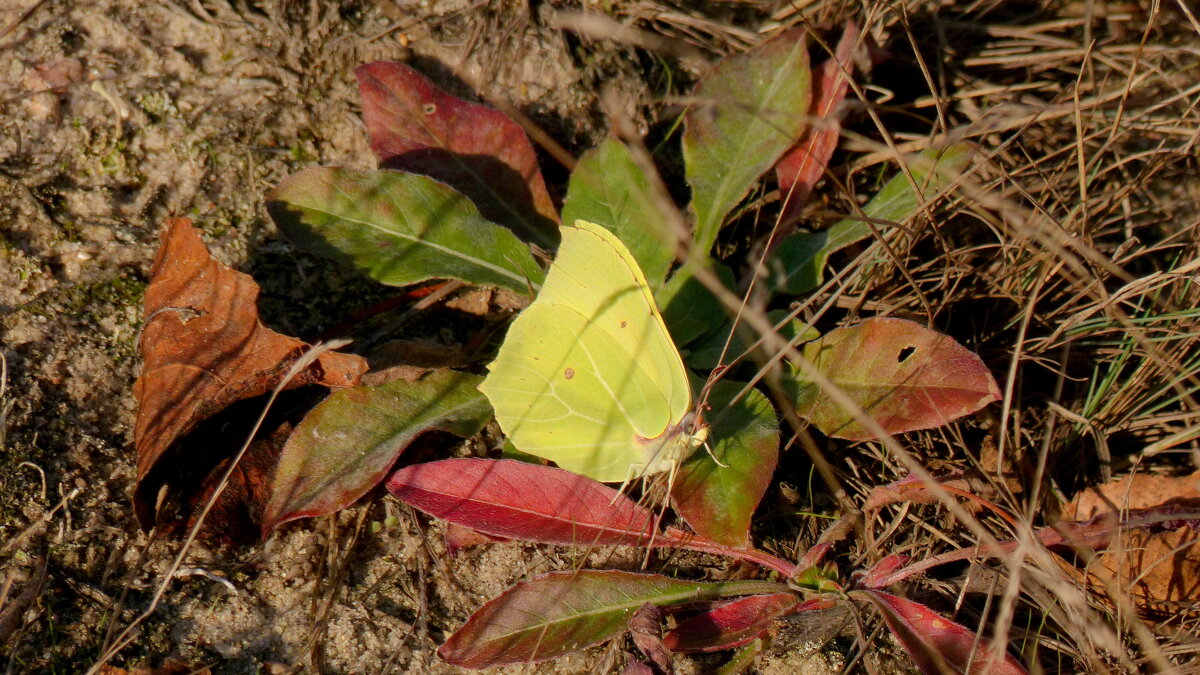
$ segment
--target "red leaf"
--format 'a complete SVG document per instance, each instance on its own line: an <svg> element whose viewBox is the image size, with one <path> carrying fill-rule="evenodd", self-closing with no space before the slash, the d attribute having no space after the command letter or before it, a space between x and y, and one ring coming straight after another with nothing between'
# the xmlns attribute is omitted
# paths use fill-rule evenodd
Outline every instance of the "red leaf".
<svg viewBox="0 0 1200 675"><path fill-rule="evenodd" d="M804 356L873 417L878 424L891 434L941 426L1000 398L999 388L982 360L949 337L907 320L877 317L854 326L837 329L804 346ZM797 399L798 411L828 436L853 440L871 440L875 435L811 383L801 383Z"/></svg>
<svg viewBox="0 0 1200 675"><path fill-rule="evenodd" d="M960 624L945 619L924 605L877 590L859 591L879 609L887 625L922 672L940 675L947 672L966 673L976 675L1015 675L1027 673L1025 669L1012 657L1005 653L997 660L990 652L990 641L980 637Z"/></svg>
<svg viewBox="0 0 1200 675"><path fill-rule="evenodd" d="M855 577L856 585L862 588L875 589L886 587L889 578L910 562L909 556L902 554L891 554L881 559L869 569Z"/></svg>
<svg viewBox="0 0 1200 675"><path fill-rule="evenodd" d="M728 547L672 526L656 531L656 515L608 486L565 470L512 460L452 459L406 467L391 475L387 488L399 498L425 512L488 535L544 543L575 545L631 545L661 547L680 547L749 561L789 576L794 572L794 565L757 549Z"/></svg>
<svg viewBox="0 0 1200 675"><path fill-rule="evenodd" d="M213 259L188 219L169 219L145 297L146 323L139 346L144 368L133 389L139 405L135 436L138 465L135 507L141 524L148 529L156 520L156 498L164 482L190 491L204 476L188 475L177 463L196 459L178 451L178 445L204 421L226 410L231 415L254 418L261 412L261 404L229 412L230 405L271 392L307 347L302 341L273 332L259 322L256 306L258 287L251 278ZM360 356L332 352L324 354L287 384L287 389L313 384L337 387L355 386L368 365ZM228 439L228 448L202 448L210 459L207 469L239 448L246 437L232 433L214 438ZM193 484L179 486L177 480L191 480ZM263 429L263 436L272 433L269 425Z"/></svg>
<svg viewBox="0 0 1200 675"><path fill-rule="evenodd" d="M1114 480L1077 495L1064 508L1064 515L1092 517L1081 523L1060 523L1055 526L1071 544L1099 549L1076 574L1110 605L1119 606L1118 599L1110 596L1110 589L1118 589L1130 599L1141 616L1155 621L1194 619L1200 611L1195 608L1194 600L1200 592L1200 476L1200 471L1184 476L1137 474ZM1097 537L1097 525L1109 532Z"/></svg>
<svg viewBox="0 0 1200 675"><path fill-rule="evenodd" d="M664 643L662 629L662 622L663 618L661 609L653 603L647 602L638 609L629 620L629 629L632 640L641 652L654 667L653 670L668 675L672 675L674 671L673 663L670 651Z"/></svg>
<svg viewBox="0 0 1200 675"><path fill-rule="evenodd" d="M774 593L745 597L722 603L711 609L681 622L665 636L664 642L670 650L685 652L709 652L737 647L748 643L768 630L775 620L796 610L801 604L799 597L791 593Z"/></svg>
<svg viewBox="0 0 1200 675"><path fill-rule="evenodd" d="M815 69L813 96L808 114L812 121L798 143L780 159L775 168L783 205L780 220L789 228L796 221L814 186L821 178L837 144L840 130L840 121L835 113L839 105L845 98L850 80L845 74L853 69L851 56L860 32L855 22L849 21L837 46L834 57L825 61ZM787 235L787 230L776 234L777 241Z"/></svg>
<svg viewBox="0 0 1200 675"><path fill-rule="evenodd" d="M426 175L443 182L471 198L485 218L507 226L545 245L556 242L557 213L546 189L534 151L522 128L502 113L482 105L461 100L439 89L430 80L404 64L380 61L360 66L355 72L359 82L364 117L371 139L371 146L385 167Z"/></svg>
<svg viewBox="0 0 1200 675"><path fill-rule="evenodd" d="M429 514L492 536L555 544L683 546L690 538L680 530L656 531L654 513L615 490L595 481L564 470L512 460L493 460L468 458L438 461L406 467L395 472L388 481L388 490L398 498Z"/></svg>
<svg viewBox="0 0 1200 675"><path fill-rule="evenodd" d="M444 534L444 538L447 548L448 555L452 558L456 558L458 554L462 549L474 546L509 541L505 538L484 534L468 527L452 523L448 523Z"/></svg>

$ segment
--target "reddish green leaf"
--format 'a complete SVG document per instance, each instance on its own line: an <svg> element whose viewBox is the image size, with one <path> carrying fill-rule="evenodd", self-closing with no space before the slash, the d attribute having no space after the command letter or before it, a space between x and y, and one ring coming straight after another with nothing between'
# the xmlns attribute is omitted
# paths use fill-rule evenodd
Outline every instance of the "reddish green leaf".
<svg viewBox="0 0 1200 675"><path fill-rule="evenodd" d="M910 321L892 318L873 318L855 326L840 328L805 346L804 356L867 412L886 430L893 434L943 425L1000 398L998 386L985 365L978 357L948 337ZM797 379L795 393L796 410L827 435L854 440L866 440L875 437L812 383Z"/></svg>
<svg viewBox="0 0 1200 675"><path fill-rule="evenodd" d="M672 490L672 500L676 511L700 535L728 546L747 547L751 518L770 482L778 460L779 428L774 409L764 395L753 389L739 401L731 400L743 386L738 383L723 381L713 386L708 404L713 411L709 439L711 453L705 448L698 449L681 465Z"/></svg>
<svg viewBox="0 0 1200 675"><path fill-rule="evenodd" d="M671 526L656 532L657 515L651 510L635 503L616 490L585 477L561 469L512 460L452 459L406 467L396 471L388 481L388 489L398 498L427 513L492 536L543 543L577 545L627 545L680 547L746 560L790 576L794 566L759 550L729 547Z"/></svg>
<svg viewBox="0 0 1200 675"><path fill-rule="evenodd" d="M332 168L312 168L286 178L268 197L267 208L284 235L307 248L352 265L384 284L404 286L434 278L457 279L470 283L492 285L523 293L545 278L526 245L506 229L482 218L470 200L447 186L424 176L388 171L363 172Z"/></svg>
<svg viewBox="0 0 1200 675"><path fill-rule="evenodd" d="M886 624L922 672L937 675L948 673L966 673L970 675L1022 675L1027 672L1015 659L1007 654L992 656L990 641L961 625L943 618L924 605L877 590L863 590L854 593L867 599L879 609Z"/></svg>
<svg viewBox="0 0 1200 675"><path fill-rule="evenodd" d="M800 142L785 154L775 166L782 202L780 221L787 224L787 231L776 234L781 237L791 230L791 224L796 221L814 186L822 178L838 141L841 126L836 111L846 95L850 81L848 74L853 68L852 52L858 40L859 30L855 22L849 20L836 48L834 57L826 60L814 70L813 99L809 114L815 120L806 131Z"/></svg>
<svg viewBox="0 0 1200 675"><path fill-rule="evenodd" d="M511 460L493 460L466 458L425 463L401 468L388 481L388 488L396 497L429 514L492 536L554 544L679 546L685 544L688 537L680 530L656 531L656 514L611 488L582 476L560 469Z"/></svg>
<svg viewBox="0 0 1200 675"><path fill-rule="evenodd" d="M569 224L582 220L602 225L615 233L628 248L638 263L652 290L660 288L674 259L676 237L668 230L669 216L663 213L651 189L645 172L639 167L627 146L619 140L610 138L581 157L571 177L562 213L563 221Z"/></svg>
<svg viewBox="0 0 1200 675"><path fill-rule="evenodd" d="M782 34L751 51L724 59L696 86L695 97L699 102L686 113L683 146L686 177L692 188L692 204L697 218L695 245L699 252L706 254L713 244L727 214L740 202L763 173L770 169L796 140L804 128L811 95L809 64L803 29L795 29Z"/></svg>
<svg viewBox="0 0 1200 675"><path fill-rule="evenodd" d="M844 248L867 238L882 227L877 223L869 223L858 217L842 219L825 230L812 233L796 233L783 240L768 263L773 285L788 294L802 294L820 286L829 256ZM927 150L909 160L908 169L921 188L922 199L928 201L956 180L966 165L971 149L969 145L959 144L948 148ZM921 203L906 174L898 173L863 208L863 216L874 221L903 222L919 211Z"/></svg>
<svg viewBox="0 0 1200 675"><path fill-rule="evenodd" d="M284 447L272 485L272 493L263 518L263 537L281 523L297 518L324 515L347 507L378 484L385 476L401 453L420 435L434 429L464 437L475 435L490 420L492 413L489 403L476 388L482 378L452 371L436 372L414 383L401 380L375 386L339 390L320 404L299 424Z"/></svg>
<svg viewBox="0 0 1200 675"><path fill-rule="evenodd" d="M707 611L682 621L663 638L666 646L673 651L688 652L707 652L733 648L749 643L767 631L776 619L792 612L800 605L801 600L795 593L773 593L745 597L722 603Z"/></svg>
<svg viewBox="0 0 1200 675"><path fill-rule="evenodd" d="M405 64L379 61L356 68L363 105L363 114L371 139L371 145L385 167L423 174L440 180L471 198L485 218L509 227L546 247L557 242L557 213L547 191L533 149L521 127L499 111L451 96Z"/></svg>
<svg viewBox="0 0 1200 675"><path fill-rule="evenodd" d="M541 661L574 652L624 633L630 617L646 602L660 606L763 592L765 588L779 589L779 585L751 581L715 583L684 581L661 576L618 571L583 571L548 573L517 585L487 603L442 645L438 654L450 664L468 668L483 668L512 663Z"/></svg>

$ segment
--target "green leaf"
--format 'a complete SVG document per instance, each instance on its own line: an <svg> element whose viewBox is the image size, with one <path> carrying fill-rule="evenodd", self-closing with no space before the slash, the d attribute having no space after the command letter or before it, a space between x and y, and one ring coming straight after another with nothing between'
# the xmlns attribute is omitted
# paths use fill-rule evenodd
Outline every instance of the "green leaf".
<svg viewBox="0 0 1200 675"><path fill-rule="evenodd" d="M752 388L743 399L734 401L733 397L744 387L740 382L720 381L712 387L708 405L712 412L710 437L711 454L705 448L697 449L681 466L672 491L674 508L698 534L728 546L747 547L751 519L769 484L778 461L779 425L773 407L765 396Z"/></svg>
<svg viewBox="0 0 1200 675"><path fill-rule="evenodd" d="M660 606L784 590L782 585L755 581L711 583L677 580L662 576L618 571L584 570L548 573L514 586L482 607L442 645L438 652L445 661L455 666L477 669L512 663L536 662L575 652L624 633L631 615L647 602Z"/></svg>
<svg viewBox="0 0 1200 675"><path fill-rule="evenodd" d="M773 166L793 144L804 129L811 96L809 63L803 28L789 31L749 52L724 59L697 87L695 97L700 101L686 113L683 143L686 177L692 188L692 203L697 219L695 238L696 250L708 254L727 215L741 201L758 178Z"/></svg>
<svg viewBox="0 0 1200 675"><path fill-rule="evenodd" d="M668 228L669 215L663 213L654 197L647 177L637 164L627 146L619 140L610 138L581 157L571 177L562 212L562 220L569 225L581 219L601 225L615 233L628 248L638 263L652 290L658 290L674 260L675 238Z"/></svg>
<svg viewBox="0 0 1200 675"><path fill-rule="evenodd" d="M768 265L773 286L782 292L790 294L804 294L822 284L824 269L831 254L871 236L874 228L886 231L886 226L869 224L860 218L845 218L821 232L794 234L782 241ZM970 153L970 145L960 144L940 150L926 150L910 160L909 168L913 178L922 186L922 200L927 201L949 185L962 173ZM903 222L918 211L920 202L909 178L901 173L891 179L863 208L864 217L878 221Z"/></svg>
<svg viewBox="0 0 1200 675"><path fill-rule="evenodd" d="M732 360L744 356L759 337L745 323L739 324L728 347L726 343L734 323L727 319L725 325L693 344L685 359L687 366L699 371L710 371L723 363L727 364ZM784 340L800 342L810 341L819 337L819 332L810 327L802 339L796 340L806 323L798 319L794 319L782 325L777 332ZM773 324L777 325L790 313L786 310L771 310L767 315Z"/></svg>
<svg viewBox="0 0 1200 675"><path fill-rule="evenodd" d="M428 177L391 171L362 172L335 168L312 168L285 179L268 197L267 208L284 235L301 246L357 267L370 277L388 285L403 286L434 278L456 279L474 284L499 286L520 293L540 284L544 276L525 244L505 228L483 219L472 202L460 193Z"/></svg>
<svg viewBox="0 0 1200 675"><path fill-rule="evenodd" d="M678 347L683 348L696 340L728 323L729 317L718 299L684 267L656 292L656 301L673 340ZM735 286L733 271L726 266L711 261L710 268L728 289Z"/></svg>
<svg viewBox="0 0 1200 675"><path fill-rule="evenodd" d="M735 651L728 661L721 665L714 671L714 675L737 675L741 673L752 672L752 668L759 662L765 646L764 639L756 638Z"/></svg>
<svg viewBox="0 0 1200 675"><path fill-rule="evenodd" d="M804 357L844 392L890 434L941 426L1000 398L999 387L981 359L949 337L907 320L877 317L854 326L837 329L804 347ZM876 437L814 384L793 372L788 388L799 412L826 435L853 440L868 440Z"/></svg>
<svg viewBox="0 0 1200 675"><path fill-rule="evenodd" d="M293 519L329 514L350 505L380 482L404 450L420 435L435 429L467 438L479 432L492 416L490 404L477 389L481 377L447 370L433 373L414 383L400 380L373 387L346 388L335 392L310 412L295 429L283 449L271 488L271 496L263 516L263 536L280 524Z"/></svg>

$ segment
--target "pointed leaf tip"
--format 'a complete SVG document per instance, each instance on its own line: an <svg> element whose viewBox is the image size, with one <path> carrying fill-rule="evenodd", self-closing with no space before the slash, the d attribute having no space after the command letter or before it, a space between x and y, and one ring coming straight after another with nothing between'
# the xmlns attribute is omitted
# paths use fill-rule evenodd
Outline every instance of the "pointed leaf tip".
<svg viewBox="0 0 1200 675"><path fill-rule="evenodd" d="M940 675L947 672L964 673L971 675L1024 675L1028 672L1011 656L1004 652L993 654L991 642L959 624L944 618L924 605L878 590L855 591L855 594L866 598L880 610L886 624L922 672L932 675Z"/></svg>
<svg viewBox="0 0 1200 675"><path fill-rule="evenodd" d="M693 193L692 206L696 215L695 246L704 255L711 248L727 215L740 202L763 173L769 170L796 140L804 128L811 97L809 63L803 29L794 29L764 43L752 51L723 59L697 86L695 96L700 102L686 113L683 146L686 176Z"/></svg>

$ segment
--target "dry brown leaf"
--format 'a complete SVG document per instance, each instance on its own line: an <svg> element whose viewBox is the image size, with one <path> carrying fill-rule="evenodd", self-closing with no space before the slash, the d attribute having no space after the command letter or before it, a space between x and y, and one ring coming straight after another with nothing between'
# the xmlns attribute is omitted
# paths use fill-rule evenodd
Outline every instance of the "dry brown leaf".
<svg viewBox="0 0 1200 675"><path fill-rule="evenodd" d="M1132 474L1080 492L1063 508L1062 517L1069 520L1087 520L1101 513L1118 511L1154 508L1171 502L1200 500L1200 470L1189 475L1176 477L1147 474Z"/></svg>
<svg viewBox="0 0 1200 675"><path fill-rule="evenodd" d="M1115 584L1116 589L1126 590L1132 596L1135 606L1144 614L1164 618L1185 613L1194 616L1200 609L1196 604L1200 594L1200 548L1195 546L1200 535L1193 528L1184 526L1172 531L1156 532L1138 529L1123 531L1119 542L1098 557L1087 569L1089 580Z"/></svg>
<svg viewBox="0 0 1200 675"><path fill-rule="evenodd" d="M145 297L145 324L139 346L144 365L133 389L139 404L135 433L138 466L135 508L142 526L148 528L158 520L156 500L163 485L180 474L175 462L182 453L171 451L202 422L227 411L233 404L271 392L309 346L299 340L273 332L259 322L256 303L259 288L253 280L212 258L189 219L169 219ZM357 386L368 365L360 356L327 352L288 383L288 389L316 383L329 387ZM230 435L225 446L203 448L201 452L211 454L209 467L234 454L246 438ZM256 416L261 410L261 406L241 412Z"/></svg>
<svg viewBox="0 0 1200 675"><path fill-rule="evenodd" d="M1150 527L1125 527L1087 566L1082 575L1087 583L1103 597L1108 597L1109 589L1128 594L1138 611L1144 615L1162 619L1187 615L1196 616L1200 609L1200 547L1195 546L1200 535L1194 526L1196 520L1187 516L1200 512L1200 470L1189 475L1177 477L1143 474L1127 476L1079 493L1064 509L1064 516L1081 521L1111 513L1114 519L1149 514L1167 517L1179 512L1181 518Z"/></svg>
<svg viewBox="0 0 1200 675"><path fill-rule="evenodd" d="M493 296L497 292L493 287L473 287L465 290L457 296L450 299L445 303L446 307L479 317L486 317L490 310Z"/></svg>

